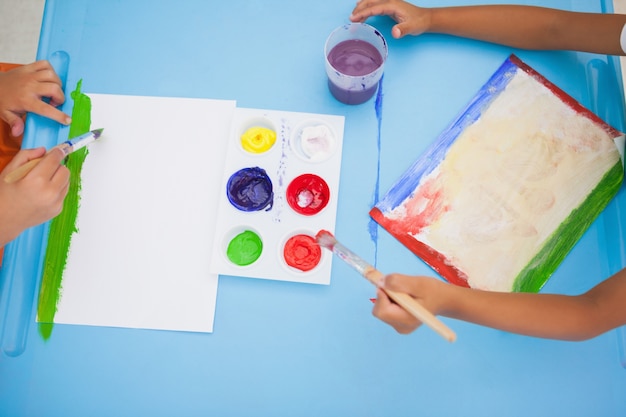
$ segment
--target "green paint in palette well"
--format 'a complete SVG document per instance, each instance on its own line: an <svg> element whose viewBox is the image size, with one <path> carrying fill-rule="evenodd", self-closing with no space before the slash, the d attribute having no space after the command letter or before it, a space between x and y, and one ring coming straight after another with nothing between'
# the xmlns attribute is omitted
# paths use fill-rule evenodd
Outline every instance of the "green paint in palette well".
<svg viewBox="0 0 626 417"><path fill-rule="evenodd" d="M66 165L70 172L70 184L62 212L50 222L48 242L44 261L42 281L39 296L37 315L39 323L39 332L45 341L51 336L54 318L61 295L63 274L67 263L72 236L78 230L76 225L78 210L80 205L81 173L83 164L88 153L87 148L83 148L67 156ZM69 131L69 137L74 137L90 131L91 121L91 101L89 97L81 92L82 80L77 83L76 88L71 94L74 104L72 112L72 121Z"/></svg>
<svg viewBox="0 0 626 417"><path fill-rule="evenodd" d="M249 230L245 230L237 235L229 242L226 253L229 260L234 264L240 266L245 266L253 263L261 256L263 245L261 238L255 233Z"/></svg>

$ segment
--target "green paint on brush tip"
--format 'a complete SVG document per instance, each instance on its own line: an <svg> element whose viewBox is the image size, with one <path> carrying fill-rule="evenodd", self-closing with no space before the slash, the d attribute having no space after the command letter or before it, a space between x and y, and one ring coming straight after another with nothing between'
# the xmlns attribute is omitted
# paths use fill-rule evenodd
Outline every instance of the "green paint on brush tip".
<svg viewBox="0 0 626 417"><path fill-rule="evenodd" d="M255 262L260 256L262 252L263 246L261 238L255 233L249 230L246 230L233 238L230 242L227 249L227 256L230 261L236 265L241 266L249 265Z"/></svg>
<svg viewBox="0 0 626 417"><path fill-rule="evenodd" d="M77 230L76 224L78 211L80 205L81 173L83 164L88 153L86 147L68 155L66 165L70 172L70 183L69 190L64 202L63 210L50 224L48 243L45 255L42 281L40 290L37 316L39 323L39 331L44 340L48 340L52 332L54 318L61 295L63 274L66 267L72 236ZM69 131L69 137L73 137L89 132L91 123L91 102L89 97L81 92L82 80L77 83L77 87L71 94L74 104L72 112L72 121Z"/></svg>

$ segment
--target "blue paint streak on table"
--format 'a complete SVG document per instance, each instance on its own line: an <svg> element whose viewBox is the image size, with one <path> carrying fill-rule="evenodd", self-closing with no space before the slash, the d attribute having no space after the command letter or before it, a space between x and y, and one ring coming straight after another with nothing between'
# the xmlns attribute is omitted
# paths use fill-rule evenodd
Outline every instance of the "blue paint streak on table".
<svg viewBox="0 0 626 417"><path fill-rule="evenodd" d="M623 330L613 331L589 341L573 343L527 338L444 318L458 334L458 342L449 344L427 328L403 337L370 316L373 288L341 262L334 262L331 286L304 285L224 276L220 279L214 334L204 334L57 325L49 342L42 342L34 322L35 306L27 319L23 353L13 357L0 353L0 416L184 416L207 415L232 416L555 416L626 415L626 378ZM622 89L617 58L570 52L531 52L438 35L396 40L390 37L391 20L377 17L369 21L386 35L390 49L384 77L384 120L379 129L374 99L355 107L336 102L327 90L323 60L323 42L334 28L346 22L354 3L346 0L321 0L313 4L281 0L224 2L127 0L123 1L51 0L46 5L38 58L55 58L67 82L67 93L82 79L84 92L237 99L237 106L345 115L346 127L336 235L343 243L384 270L429 275L432 270L383 231L372 241L368 213L378 181L383 194L439 133L512 52L620 130L624 130ZM575 294L584 291L625 265L623 212L626 197L623 189L570 254L542 291ZM0 272L0 312L16 312L9 302L15 290L37 290L28 282L38 275L46 227L31 229L6 249L12 264ZM42 118L30 117L25 145L50 145L66 133ZM602 2L555 0L549 6L586 11L612 11ZM21 353L13 315L1 320L5 349L11 341ZM423 5L459 5L446 1Z"/></svg>

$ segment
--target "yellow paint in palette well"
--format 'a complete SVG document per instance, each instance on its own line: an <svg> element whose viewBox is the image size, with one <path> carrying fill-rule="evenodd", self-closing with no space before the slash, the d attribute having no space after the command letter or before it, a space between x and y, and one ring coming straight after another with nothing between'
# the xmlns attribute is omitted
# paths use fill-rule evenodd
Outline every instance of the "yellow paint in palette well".
<svg viewBox="0 0 626 417"><path fill-rule="evenodd" d="M276 141L276 132L269 128L254 126L246 130L241 136L241 145L244 150L251 153L259 154L269 151Z"/></svg>

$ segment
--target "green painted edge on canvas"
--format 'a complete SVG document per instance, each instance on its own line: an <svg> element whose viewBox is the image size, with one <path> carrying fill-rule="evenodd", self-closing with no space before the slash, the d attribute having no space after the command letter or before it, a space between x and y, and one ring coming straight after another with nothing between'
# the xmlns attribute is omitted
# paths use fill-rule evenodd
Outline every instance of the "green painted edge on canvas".
<svg viewBox="0 0 626 417"><path fill-rule="evenodd" d="M532 259L516 278L513 284L512 291L517 292L538 292L543 286L574 246L617 193L623 181L624 173L622 162L618 159L617 163L606 173L602 179L581 205L573 210L570 214L552 234L538 254Z"/></svg>

